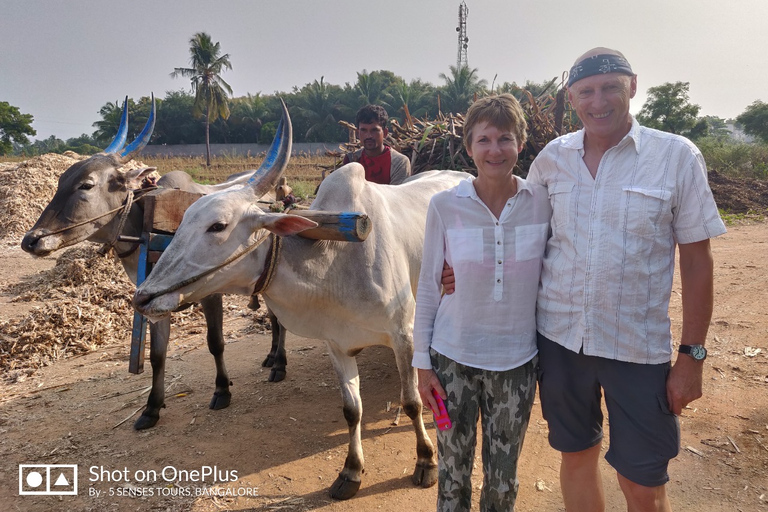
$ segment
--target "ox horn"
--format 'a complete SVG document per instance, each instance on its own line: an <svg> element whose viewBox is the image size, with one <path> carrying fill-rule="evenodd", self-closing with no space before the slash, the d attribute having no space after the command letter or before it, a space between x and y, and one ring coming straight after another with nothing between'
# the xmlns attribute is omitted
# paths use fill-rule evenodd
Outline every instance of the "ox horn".
<svg viewBox="0 0 768 512"><path fill-rule="evenodd" d="M282 117L277 129L276 135L268 152L264 160L258 169L248 180L247 185L251 187L257 198L260 198L274 187L285 169L291 155L292 141L292 127L290 117L286 105L281 98L282 112Z"/></svg>
<svg viewBox="0 0 768 512"><path fill-rule="evenodd" d="M120 153L121 161L126 162L131 160L135 154L142 150L146 146L150 139L154 129L156 109L155 99L153 93L151 93L152 106L149 117L142 131L133 142L124 148Z"/></svg>
<svg viewBox="0 0 768 512"><path fill-rule="evenodd" d="M127 106L128 96L126 96L123 105L121 120L115 137L111 144L104 150L104 153L114 153L121 149L125 144L127 137L128 121L128 111Z"/></svg>

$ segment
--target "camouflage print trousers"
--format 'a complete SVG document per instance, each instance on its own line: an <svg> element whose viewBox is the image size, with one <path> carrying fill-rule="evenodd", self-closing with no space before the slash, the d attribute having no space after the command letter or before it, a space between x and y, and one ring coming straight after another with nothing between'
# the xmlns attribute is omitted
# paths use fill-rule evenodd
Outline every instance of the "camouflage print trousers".
<svg viewBox="0 0 768 512"><path fill-rule="evenodd" d="M469 512L471 507L471 479L477 434L478 414L481 418L483 483L480 499L480 512L508 512L514 510L518 490L517 465L535 396L537 356L520 367L505 371L491 371L465 366L431 350L432 365L447 394L446 406L452 425L451 429L437 432L439 463L437 512Z"/></svg>

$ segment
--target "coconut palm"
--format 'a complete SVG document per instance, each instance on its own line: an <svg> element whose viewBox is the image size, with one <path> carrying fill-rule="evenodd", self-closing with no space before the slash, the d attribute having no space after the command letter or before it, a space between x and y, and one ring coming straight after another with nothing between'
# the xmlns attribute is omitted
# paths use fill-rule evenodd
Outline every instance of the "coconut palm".
<svg viewBox="0 0 768 512"><path fill-rule="evenodd" d="M175 68L171 74L174 78L180 76L190 79L195 97L193 113L198 117L205 116L205 134L207 165L210 166L210 124L220 118L225 119L229 118L228 94L232 94L232 88L221 78L220 73L226 69L233 69L228 54L221 55L220 42L213 43L210 36L203 32L195 34L190 40L190 68Z"/></svg>
<svg viewBox="0 0 768 512"><path fill-rule="evenodd" d="M341 107L338 98L341 91L339 87L324 82L324 76L319 81L315 80L310 84L305 85L302 89L294 91L296 103L297 119L294 125L307 128L303 135L306 141L317 141L338 140L338 134L340 130L337 123Z"/></svg>
<svg viewBox="0 0 768 512"><path fill-rule="evenodd" d="M450 76L442 73L438 76L446 82L440 91L442 93L441 110L445 112L461 113L466 111L476 95L484 94L487 86L487 81L478 77L478 69L463 65L459 67L450 66Z"/></svg>

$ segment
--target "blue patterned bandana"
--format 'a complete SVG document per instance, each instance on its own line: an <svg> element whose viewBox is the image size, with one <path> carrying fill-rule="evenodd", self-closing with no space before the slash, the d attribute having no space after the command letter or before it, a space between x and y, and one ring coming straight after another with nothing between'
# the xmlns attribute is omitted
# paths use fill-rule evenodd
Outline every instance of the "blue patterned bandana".
<svg viewBox="0 0 768 512"><path fill-rule="evenodd" d="M615 72L627 75L634 76L633 72L630 65L626 59L620 56L611 54L601 54L585 58L571 68L569 73L568 88L579 80L590 76Z"/></svg>

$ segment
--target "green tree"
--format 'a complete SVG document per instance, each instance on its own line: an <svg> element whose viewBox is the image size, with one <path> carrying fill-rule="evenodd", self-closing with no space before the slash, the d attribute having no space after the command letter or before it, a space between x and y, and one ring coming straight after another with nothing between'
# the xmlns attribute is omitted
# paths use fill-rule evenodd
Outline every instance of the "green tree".
<svg viewBox="0 0 768 512"><path fill-rule="evenodd" d="M645 126L676 134L695 137L701 135L702 128L697 117L700 110L700 106L690 103L689 94L689 82L668 82L658 86L649 88L647 92L648 97L637 117L638 122Z"/></svg>
<svg viewBox="0 0 768 512"><path fill-rule="evenodd" d="M401 79L391 87L390 92L392 99L391 103L397 114L402 113L401 120L405 117L406 108L410 116L418 118L424 117L430 114L430 102L435 95L435 88L430 84L425 83L417 79L407 83Z"/></svg>
<svg viewBox="0 0 768 512"><path fill-rule="evenodd" d="M219 75L226 69L233 69L228 54L221 55L221 50L219 42L213 43L210 36L203 32L195 34L190 41L190 68L177 68L171 73L171 77L182 76L191 80L192 89L195 93L194 112L197 117L205 116L205 132L207 164L210 167L210 124L221 118L225 120L229 117L228 94L232 94L232 89Z"/></svg>
<svg viewBox="0 0 768 512"><path fill-rule="evenodd" d="M193 118L194 102L194 96L183 90L177 91L168 91L163 101L158 103L156 121L153 137L153 141L157 144L190 144L198 142L204 139L204 126Z"/></svg>
<svg viewBox="0 0 768 512"><path fill-rule="evenodd" d="M295 107L297 114L297 122L294 126L297 133L301 134L306 141L313 142L343 140L338 122L342 106L338 100L341 93L341 87L324 83L324 76L319 81L316 80L300 89L294 89Z"/></svg>
<svg viewBox="0 0 768 512"><path fill-rule="evenodd" d="M227 122L229 133L230 142L235 143L242 143L259 142L260 133L267 110L265 99L260 93L253 95L249 94L244 97L235 98L230 101L230 116Z"/></svg>
<svg viewBox="0 0 768 512"><path fill-rule="evenodd" d="M487 81L478 77L478 68L470 69L466 64L459 67L450 66L450 76L442 73L438 76L445 81L445 85L440 88L441 98L441 110L445 112L462 113L466 111L474 99L475 95L483 95L487 86Z"/></svg>
<svg viewBox="0 0 768 512"><path fill-rule="evenodd" d="M756 137L767 143L768 143L768 103L757 100L745 109L745 111L736 118L736 122L740 124L744 132L749 135Z"/></svg>
<svg viewBox="0 0 768 512"><path fill-rule="evenodd" d="M0 155L5 155L11 153L13 149L13 145L12 141L18 144L28 144L29 140L27 136L32 136L36 135L36 131L32 128L33 116L30 114L22 114L18 108L11 105L7 102L0 102Z"/></svg>

